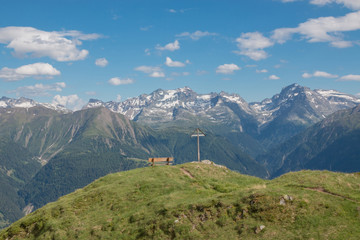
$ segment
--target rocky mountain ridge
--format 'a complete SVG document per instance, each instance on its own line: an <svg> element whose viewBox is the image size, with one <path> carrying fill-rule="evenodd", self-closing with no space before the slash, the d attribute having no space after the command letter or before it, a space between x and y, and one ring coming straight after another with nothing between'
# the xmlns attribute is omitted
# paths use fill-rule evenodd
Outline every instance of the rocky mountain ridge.
<svg viewBox="0 0 360 240"><path fill-rule="evenodd" d="M205 94L198 94L187 87L174 90L165 90L159 89L149 94L145 94L120 102L104 102L93 99L83 108L92 108L102 106L107 108L114 112L120 113L137 122L156 128L161 128L171 126L200 126L221 135L225 132L247 134L261 143L267 149L273 147L275 143L283 142L308 127L323 119L327 116L339 110L354 107L360 103L360 98L333 90L315 90L295 84L282 88L280 93L275 95L271 98L258 102L248 103L237 94L229 94L224 92Z"/></svg>
<svg viewBox="0 0 360 240"><path fill-rule="evenodd" d="M228 120L229 115L238 115L236 118L253 119L261 130L263 128L275 119L283 114L297 104L308 105L308 116L304 116L314 121L318 121L339 110L354 107L360 103L360 99L352 95L332 90L325 90L321 89L311 90L310 88L301 86L297 84L293 84L283 88L279 94L275 94L272 98L267 98L260 102L246 102L242 97L237 94L230 94L225 92L204 94L199 94L188 87L179 88L174 90L166 90L158 89L149 94L144 94L119 102L110 101L106 102L96 99L90 99L83 109L99 107L105 107L113 112L120 113L124 115L131 120L143 122L147 121L150 125L160 121L165 123L184 118L186 114L205 118L214 123L221 123ZM23 98L15 99L4 97L0 98L0 108L28 108L40 106L61 112L72 112L63 106L49 103L40 103L31 99ZM295 120L298 116L292 115L288 118ZM242 126L240 123L239 130L242 131ZM298 120L305 121L301 116Z"/></svg>
<svg viewBox="0 0 360 240"><path fill-rule="evenodd" d="M30 108L40 106L53 110L64 113L72 112L68 109L61 105L57 104L45 103L41 103L34 101L34 100L22 97L18 99L9 98L5 97L1 97L3 98L0 98L0 108Z"/></svg>
<svg viewBox="0 0 360 240"><path fill-rule="evenodd" d="M360 99L354 96L333 90L311 89L297 84L293 84L282 89L280 93L275 95L270 99L265 99L260 102L256 102L248 103L240 96L236 94L229 94L225 92L204 94L198 94L188 87L181 88L174 90L165 90L159 89L149 94L143 94L137 97L131 98L121 102L105 102L92 98L84 108L90 108L103 106L114 112L120 113L135 121L139 119L143 116L156 118L157 115L163 115L163 121L170 121L176 119L177 109L183 109L193 114L207 116L212 121L221 121L221 112L213 111L220 105L228 105L226 104L236 105L242 112L255 118L260 126L265 125L281 114L284 110L289 108L297 101L302 101L308 103L318 118L322 118L338 110L353 107L360 103Z"/></svg>

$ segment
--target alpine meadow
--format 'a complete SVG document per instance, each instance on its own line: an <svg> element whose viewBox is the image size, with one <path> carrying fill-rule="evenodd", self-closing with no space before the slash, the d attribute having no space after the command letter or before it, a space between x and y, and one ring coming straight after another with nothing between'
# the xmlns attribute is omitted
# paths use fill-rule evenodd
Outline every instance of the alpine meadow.
<svg viewBox="0 0 360 240"><path fill-rule="evenodd" d="M53 0L13 0L1 2L0 16L0 240L33 239L257 239L360 239L360 0L247 0L240 1L200 0L118 0Z"/></svg>

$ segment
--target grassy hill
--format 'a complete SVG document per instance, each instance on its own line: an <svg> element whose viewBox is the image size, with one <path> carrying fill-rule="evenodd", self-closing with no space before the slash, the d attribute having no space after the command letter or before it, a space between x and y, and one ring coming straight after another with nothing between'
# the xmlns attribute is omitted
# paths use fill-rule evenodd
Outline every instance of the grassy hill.
<svg viewBox="0 0 360 240"><path fill-rule="evenodd" d="M105 108L86 109L72 113L62 114L52 110L40 107L26 109L18 108L0 110L0 229L8 225L23 216L24 207L36 209L90 183L96 179L110 173L142 167L147 165L146 159L150 157L159 157L170 156L175 158L175 164L196 160L196 139L190 137L193 129L178 127L156 130L143 126ZM264 177L268 176L265 168L227 139L207 131L207 136L201 140L201 153L202 159L209 159L239 172ZM146 161L133 161L133 159L142 159Z"/></svg>
<svg viewBox="0 0 360 240"><path fill-rule="evenodd" d="M101 178L87 186L48 204L16 222L0 233L0 239L150 239L359 239L360 233L360 173L347 174L322 171L305 171L289 173L271 181L240 174L227 169L201 163L188 163L182 165L149 167L111 174Z"/></svg>

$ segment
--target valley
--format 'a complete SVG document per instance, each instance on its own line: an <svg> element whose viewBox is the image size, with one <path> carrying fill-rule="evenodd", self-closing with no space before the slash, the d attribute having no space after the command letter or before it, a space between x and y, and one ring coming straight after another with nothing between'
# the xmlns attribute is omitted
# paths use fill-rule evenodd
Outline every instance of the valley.
<svg viewBox="0 0 360 240"><path fill-rule="evenodd" d="M197 160L196 141L189 136L194 129L199 127L206 132L206 137L201 138L201 157L240 173L267 179L277 177L288 172L306 169L352 172L360 171L358 160L360 154L356 145L359 141L359 99L353 96L330 90L312 90L294 83L282 89L280 93L257 103L248 103L238 95L225 93L198 94L187 87L174 90L159 90L120 102L102 102L98 100L90 100L82 110L73 112L59 105L41 104L29 99L12 99L3 97L0 100L0 133L2 143L0 154L0 176L1 184L0 227L5 227L24 215L89 184L95 180L108 174L148 166L147 158L169 156L174 157L176 165Z"/></svg>

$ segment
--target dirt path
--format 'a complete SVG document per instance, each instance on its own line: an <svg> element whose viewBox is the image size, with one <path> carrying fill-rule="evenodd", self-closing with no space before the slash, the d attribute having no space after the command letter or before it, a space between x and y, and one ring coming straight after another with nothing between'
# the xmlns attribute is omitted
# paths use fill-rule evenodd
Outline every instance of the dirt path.
<svg viewBox="0 0 360 240"><path fill-rule="evenodd" d="M314 191L319 192L330 195L343 198L344 199L357 203L360 203L357 201L342 195L335 193L330 192L327 190L321 187L304 187L304 189L306 189Z"/></svg>
<svg viewBox="0 0 360 240"><path fill-rule="evenodd" d="M192 179L194 179L194 177L190 172L183 168L180 168L183 173L188 176Z"/></svg>

